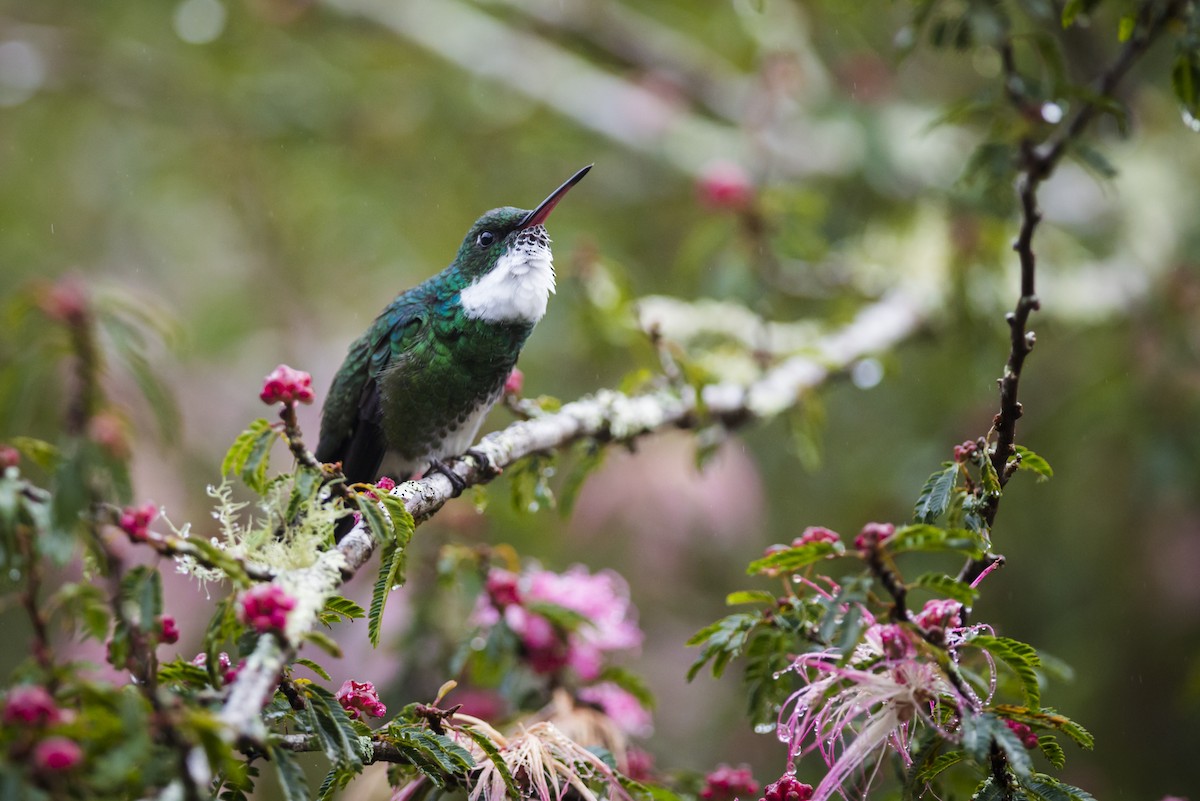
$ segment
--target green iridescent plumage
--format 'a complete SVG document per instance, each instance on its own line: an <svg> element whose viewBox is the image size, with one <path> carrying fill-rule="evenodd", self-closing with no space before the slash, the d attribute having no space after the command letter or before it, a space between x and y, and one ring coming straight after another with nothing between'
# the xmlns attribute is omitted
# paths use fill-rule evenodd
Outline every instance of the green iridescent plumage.
<svg viewBox="0 0 1200 801"><path fill-rule="evenodd" d="M382 473L402 480L425 468L432 461L460 453L470 445L485 414L500 396L527 337L542 314L554 281L549 244L542 222L563 194L587 172L584 168L532 212L509 207L488 211L470 228L452 264L437 275L398 296L374 321L366 333L352 344L325 400L317 458L325 462L342 462L345 475L350 482L374 482Z"/></svg>

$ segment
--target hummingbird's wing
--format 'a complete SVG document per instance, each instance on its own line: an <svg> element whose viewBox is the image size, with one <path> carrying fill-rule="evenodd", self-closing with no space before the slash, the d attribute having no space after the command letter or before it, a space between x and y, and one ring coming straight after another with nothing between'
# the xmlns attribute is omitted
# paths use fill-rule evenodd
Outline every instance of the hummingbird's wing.
<svg viewBox="0 0 1200 801"><path fill-rule="evenodd" d="M344 474L349 482L376 482L387 450L387 440L382 425L383 417L380 381L395 359L407 349L423 322L422 305L413 298L402 295L379 316L366 334L352 344L341 368L336 375L323 409L321 433L316 455L321 462L342 462Z"/></svg>

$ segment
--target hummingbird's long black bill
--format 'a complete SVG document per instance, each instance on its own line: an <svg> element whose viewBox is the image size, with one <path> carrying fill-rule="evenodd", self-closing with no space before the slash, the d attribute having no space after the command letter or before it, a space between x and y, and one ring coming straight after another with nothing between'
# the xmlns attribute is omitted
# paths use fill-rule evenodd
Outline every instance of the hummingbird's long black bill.
<svg viewBox="0 0 1200 801"><path fill-rule="evenodd" d="M594 165L590 164L581 169L554 191L536 208L528 213L517 226L518 230L527 228L542 224L560 200L565 196L567 192L585 176Z"/></svg>

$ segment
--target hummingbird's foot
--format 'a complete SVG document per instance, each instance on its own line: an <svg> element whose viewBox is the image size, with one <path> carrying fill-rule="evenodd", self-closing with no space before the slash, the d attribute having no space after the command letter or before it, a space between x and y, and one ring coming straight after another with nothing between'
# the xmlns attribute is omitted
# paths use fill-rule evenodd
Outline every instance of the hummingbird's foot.
<svg viewBox="0 0 1200 801"><path fill-rule="evenodd" d="M464 454L471 457L477 462L479 471L485 481L489 481L497 477L502 474L503 469L495 465L487 454L480 450L472 448L467 450Z"/></svg>
<svg viewBox="0 0 1200 801"><path fill-rule="evenodd" d="M430 461L430 470L438 472L447 478L453 486L453 493L452 497L459 497L466 488L466 482L451 469L445 462L440 459L434 459Z"/></svg>

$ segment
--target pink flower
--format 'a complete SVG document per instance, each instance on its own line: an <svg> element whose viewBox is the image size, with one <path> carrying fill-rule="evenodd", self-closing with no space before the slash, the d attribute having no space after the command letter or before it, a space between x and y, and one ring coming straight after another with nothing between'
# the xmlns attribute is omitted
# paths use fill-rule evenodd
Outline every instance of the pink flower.
<svg viewBox="0 0 1200 801"><path fill-rule="evenodd" d="M19 724L30 724L38 726L54 724L61 720L61 713L48 691L37 685L18 685L9 690L4 704L3 721L6 725Z"/></svg>
<svg viewBox="0 0 1200 801"><path fill-rule="evenodd" d="M734 768L722 763L719 767L705 777L705 784L699 796L706 801L732 801L743 796L750 797L756 796L759 790L759 784L754 780L749 766L744 764Z"/></svg>
<svg viewBox="0 0 1200 801"><path fill-rule="evenodd" d="M723 161L710 164L703 171L696 184L698 197L701 203L712 210L727 211L739 211L747 207L753 198L754 191L749 177L744 169L736 163Z"/></svg>
<svg viewBox="0 0 1200 801"><path fill-rule="evenodd" d="M959 464L970 459L975 454L978 449L978 444L974 441L969 440L953 447L953 460Z"/></svg>
<svg viewBox="0 0 1200 801"><path fill-rule="evenodd" d="M525 659L536 672L550 674L570 666L585 680L594 680L600 675L604 653L639 647L643 636L634 619L636 612L629 600L627 587L618 574L608 571L591 574L583 566L575 566L560 574L544 570L531 571L514 578L511 573L496 571L489 575L488 590L477 603L472 620L488 628L501 621L520 638ZM567 632L533 609L539 605L554 605L576 613L587 621Z"/></svg>
<svg viewBox="0 0 1200 801"><path fill-rule="evenodd" d="M914 652L914 646L908 635L901 626L894 624L880 624L871 628L875 631L868 631L867 637L871 638L874 633L878 636L880 649L886 658L894 660L904 659L912 656Z"/></svg>
<svg viewBox="0 0 1200 801"><path fill-rule="evenodd" d="M1038 747L1038 737L1027 724L1009 719L1003 719L1006 725L1021 741L1024 746L1028 749L1032 749Z"/></svg>
<svg viewBox="0 0 1200 801"><path fill-rule="evenodd" d="M81 279L76 276L65 276L49 287L38 301L42 311L54 320L72 325L80 324L86 316L88 305L87 291Z"/></svg>
<svg viewBox="0 0 1200 801"><path fill-rule="evenodd" d="M869 550L877 546L892 536L895 531L895 526L890 523L877 523L873 522L865 525L854 541L855 548L860 551Z"/></svg>
<svg viewBox="0 0 1200 801"><path fill-rule="evenodd" d="M790 774L786 774L775 782L767 786L763 798L759 801L808 801L813 797L814 788L810 785L801 782Z"/></svg>
<svg viewBox="0 0 1200 801"><path fill-rule="evenodd" d="M292 597L280 586L273 584L264 584L253 587L242 595L241 620L261 633L271 631L282 632L286 625L288 612L296 606L296 599Z"/></svg>
<svg viewBox="0 0 1200 801"><path fill-rule="evenodd" d="M63 737L50 737L39 743L33 751L33 761L38 770L43 772L62 771L71 769L81 761L83 756L81 748L73 741Z"/></svg>
<svg viewBox="0 0 1200 801"><path fill-rule="evenodd" d="M912 621L922 629L928 632L950 628L958 628L962 626L962 606L959 602L949 599L935 599L926 602L921 612L912 616Z"/></svg>
<svg viewBox="0 0 1200 801"><path fill-rule="evenodd" d="M158 511L154 504L148 503L139 507L131 506L123 509L119 519L119 526L127 534L131 540L139 542L144 541L149 537L149 525L158 515Z"/></svg>
<svg viewBox="0 0 1200 801"><path fill-rule="evenodd" d="M521 601L517 574L498 568L494 568L489 571L485 585L485 589L492 604L500 609L513 604L519 604Z"/></svg>
<svg viewBox="0 0 1200 801"><path fill-rule="evenodd" d="M335 696L338 701L347 712L351 718L358 719L365 713L377 717L383 717L386 713L386 707L380 700L376 690L371 682L359 682L351 680L346 680Z"/></svg>
<svg viewBox="0 0 1200 801"><path fill-rule="evenodd" d="M387 476L382 476L377 481L375 485L376 488L384 492L389 492L396 487L396 482L391 478Z"/></svg>
<svg viewBox="0 0 1200 801"><path fill-rule="evenodd" d="M0 447L0 470L11 467L15 467L19 464L20 458L20 452L14 447L8 445L4 445Z"/></svg>
<svg viewBox="0 0 1200 801"><path fill-rule="evenodd" d="M798 547L819 542L834 543L840 542L840 536L828 528L822 527L808 527L802 532L801 536L793 540L792 547Z"/></svg>
<svg viewBox="0 0 1200 801"><path fill-rule="evenodd" d="M653 731L652 716L634 695L613 682L604 682L579 689L577 696L580 700L596 706L621 729L632 736L648 737Z"/></svg>
<svg viewBox="0 0 1200 801"><path fill-rule="evenodd" d="M514 367L504 383L504 393L512 395L520 395L523 389L524 377L523 372L518 368Z"/></svg>
<svg viewBox="0 0 1200 801"><path fill-rule="evenodd" d="M654 769L654 756L648 752L636 747L628 747L626 751L623 772L626 776L635 781L644 782L651 780Z"/></svg>
<svg viewBox="0 0 1200 801"><path fill-rule="evenodd" d="M165 614L161 619L161 629L160 638L162 643L169 644L174 644L179 640L180 634L179 630L173 617Z"/></svg>
<svg viewBox="0 0 1200 801"><path fill-rule="evenodd" d="M297 370L281 363L266 377L259 398L265 403L269 404L280 403L293 404L297 402L308 404L312 403L314 399L311 374Z"/></svg>

